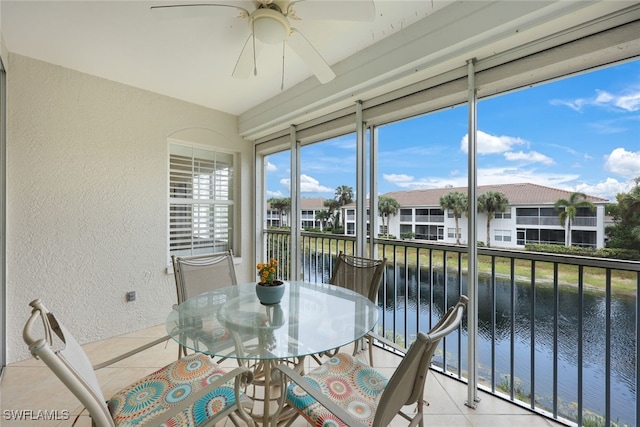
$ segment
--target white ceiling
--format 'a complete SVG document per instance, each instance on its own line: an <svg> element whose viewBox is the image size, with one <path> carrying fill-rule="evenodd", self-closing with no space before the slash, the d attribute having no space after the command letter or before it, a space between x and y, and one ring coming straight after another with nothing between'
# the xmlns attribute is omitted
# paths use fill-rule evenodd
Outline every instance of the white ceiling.
<svg viewBox="0 0 640 427"><path fill-rule="evenodd" d="M152 12L149 6L188 3L207 3L200 1L3 1L0 5L1 27L6 47L11 52L34 58L237 115L281 92L282 64L282 50L280 45L266 45L257 60L258 76L245 79L232 78L231 75L243 45L249 34L248 19L239 17L237 9L222 7L209 8L198 16L184 16L179 10L161 14ZM301 21L293 21L293 26L300 30L331 65L400 30L440 8L446 6L450 1L388 1L375 1L376 17L374 22L356 22L316 19L298 12ZM310 77L314 78L311 71L288 47L285 53L285 90ZM252 1L213 1L237 5L251 11L256 7ZM338 16L336 8L341 2L362 0L321 1L325 2L331 16Z"/></svg>
<svg viewBox="0 0 640 427"><path fill-rule="evenodd" d="M249 32L247 19L239 18L236 8L213 7L200 16L185 17L176 11L175 18L161 19L150 10L150 6L187 3L208 3L204 1L143 0L121 1L0 0L0 28L7 51L16 53L239 116L240 134L255 136L285 128L288 124L326 111L353 104L355 99L368 99L464 65L469 58L487 58L514 48L534 45L553 34L569 37L587 23L598 22L601 17L638 5L639 1L533 0L375 0L375 20L371 22L352 22L322 19L318 16L304 16L302 2L297 7L301 20L292 22L310 41L337 73L336 79L322 86L292 50L285 51L285 88L281 91L282 47L266 45L258 58L258 76L240 80L230 76ZM305 3L322 3L326 15L333 16L341 4L373 0L301 0ZM238 5L250 11L256 8L254 1L213 1L219 3ZM636 7L632 15L637 16L640 11ZM275 0L281 5L289 0Z"/></svg>

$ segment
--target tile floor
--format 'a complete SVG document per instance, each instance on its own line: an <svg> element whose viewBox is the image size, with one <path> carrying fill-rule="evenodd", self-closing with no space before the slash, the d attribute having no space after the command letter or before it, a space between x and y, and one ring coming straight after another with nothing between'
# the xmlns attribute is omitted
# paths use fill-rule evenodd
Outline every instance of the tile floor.
<svg viewBox="0 0 640 427"><path fill-rule="evenodd" d="M42 362L32 359L10 364L6 367L0 386L0 423L3 427L52 426L73 426L87 427L91 425L89 417L75 398ZM466 385L434 372L428 375L425 397L430 405L425 408L425 426L450 426L499 427L503 426L534 427L557 427L562 425L552 421L482 392L478 395L481 400L475 410L464 405L467 395ZM177 354L177 346L172 340L109 367L99 370L98 374L105 396L109 396L127 384L174 360ZM104 361L164 334L164 325L85 345L85 349L94 364ZM389 376L398 362L398 357L379 349L374 356L375 366ZM36 415L38 410L58 411L58 420L38 420ZM21 410L33 410L33 415L27 420L16 420L14 414ZM408 423L398 416L391 425L404 426ZM307 426L306 422L300 417L295 421L294 426ZM231 426L232 422L225 420L222 424ZM66 420L63 411L67 411L70 415Z"/></svg>

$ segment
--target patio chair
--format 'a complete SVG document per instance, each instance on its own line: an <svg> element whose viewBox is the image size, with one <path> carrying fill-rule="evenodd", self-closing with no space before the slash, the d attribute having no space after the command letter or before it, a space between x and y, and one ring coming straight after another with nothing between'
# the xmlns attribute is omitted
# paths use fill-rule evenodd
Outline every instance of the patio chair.
<svg viewBox="0 0 640 427"><path fill-rule="evenodd" d="M177 305L192 297L208 291L233 285L237 285L237 281L233 259L233 254L231 250L211 254L192 256L172 256L177 295ZM187 348L180 345L178 351L178 359L187 355ZM221 332L222 337L227 333Z"/></svg>
<svg viewBox="0 0 640 427"><path fill-rule="evenodd" d="M321 426L328 421L332 425L381 427L389 425L395 416L399 415L410 421L410 425L423 425L423 398L426 378L433 355L441 339L459 327L469 298L463 295L455 306L451 307L435 326L426 334L419 331L417 339L411 346L389 380L380 373L355 357L344 353L339 353L322 365L303 376L285 366L276 366L276 371L282 374L281 386L286 388L286 399L281 400L280 413L282 413L285 402L295 413L288 426L298 415L302 415L311 425ZM403 406L417 404L413 417L402 411Z"/></svg>
<svg viewBox="0 0 640 427"><path fill-rule="evenodd" d="M233 260L233 254L231 250L227 251L203 255L191 256L172 256L172 260L177 292L178 304L192 297L211 290L237 284L237 280Z"/></svg>
<svg viewBox="0 0 640 427"><path fill-rule="evenodd" d="M23 331L23 338L33 356L43 361L87 409L92 420L92 425L102 427L124 425L157 425L196 426L213 425L228 415L237 426L236 414L249 425L255 425L244 408L251 409L252 402L239 391L253 379L249 369L238 367L227 373L205 355L194 354L174 362L120 390L108 400L104 398L95 370L108 366L165 341L168 337L161 338L103 363L93 366L83 349L55 315L47 310L38 298L30 303L32 311Z"/></svg>
<svg viewBox="0 0 640 427"><path fill-rule="evenodd" d="M382 279L386 262L386 258L376 260L372 259L348 255L340 252L337 258L329 283L341 287L355 291L366 297L375 304L377 303L378 290ZM372 334L367 334L363 340L358 340L354 345L354 356L364 349L364 339L366 339L369 352L369 364L373 366ZM327 355L331 356L335 355L340 349L336 349L337 350Z"/></svg>

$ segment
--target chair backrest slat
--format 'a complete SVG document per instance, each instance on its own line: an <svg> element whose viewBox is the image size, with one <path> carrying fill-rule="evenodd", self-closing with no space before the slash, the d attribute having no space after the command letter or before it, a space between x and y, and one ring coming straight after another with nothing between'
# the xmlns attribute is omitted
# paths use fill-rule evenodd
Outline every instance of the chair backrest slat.
<svg viewBox="0 0 640 427"><path fill-rule="evenodd" d="M176 256L172 256L177 292L178 304L192 297L208 291L228 286L237 284L232 252L230 251L204 255L184 257Z"/></svg>
<svg viewBox="0 0 640 427"><path fill-rule="evenodd" d="M433 356L441 340L446 336L458 328L462 320L468 299L463 294L456 305L450 308L440 320L427 334L419 331L417 339L411 346L387 384L379 403L373 426L387 426L403 406L417 403L423 400L425 382Z"/></svg>
<svg viewBox="0 0 640 427"><path fill-rule="evenodd" d="M386 262L385 258L378 260L348 255L340 252L337 258L329 283L341 287L351 289L368 298L374 303L376 303L379 288L383 275Z"/></svg>

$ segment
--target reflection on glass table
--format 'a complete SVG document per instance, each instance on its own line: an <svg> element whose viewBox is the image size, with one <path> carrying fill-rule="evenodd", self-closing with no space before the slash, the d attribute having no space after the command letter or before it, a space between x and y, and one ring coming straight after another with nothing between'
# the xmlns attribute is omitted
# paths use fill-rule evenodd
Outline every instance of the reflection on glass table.
<svg viewBox="0 0 640 427"><path fill-rule="evenodd" d="M270 402L271 367L273 363L291 363L301 366L305 356L317 354L347 345L357 340L373 329L377 321L378 309L369 299L351 290L326 284L293 281L287 282L284 296L279 304L268 306L260 304L255 292L255 283L242 284L204 293L185 301L169 314L166 324L169 335L182 345L192 350L209 354L213 356L238 359L239 363L247 365L255 364L256 376L264 379L264 402ZM269 420L269 405L265 404L260 420L266 426Z"/></svg>

